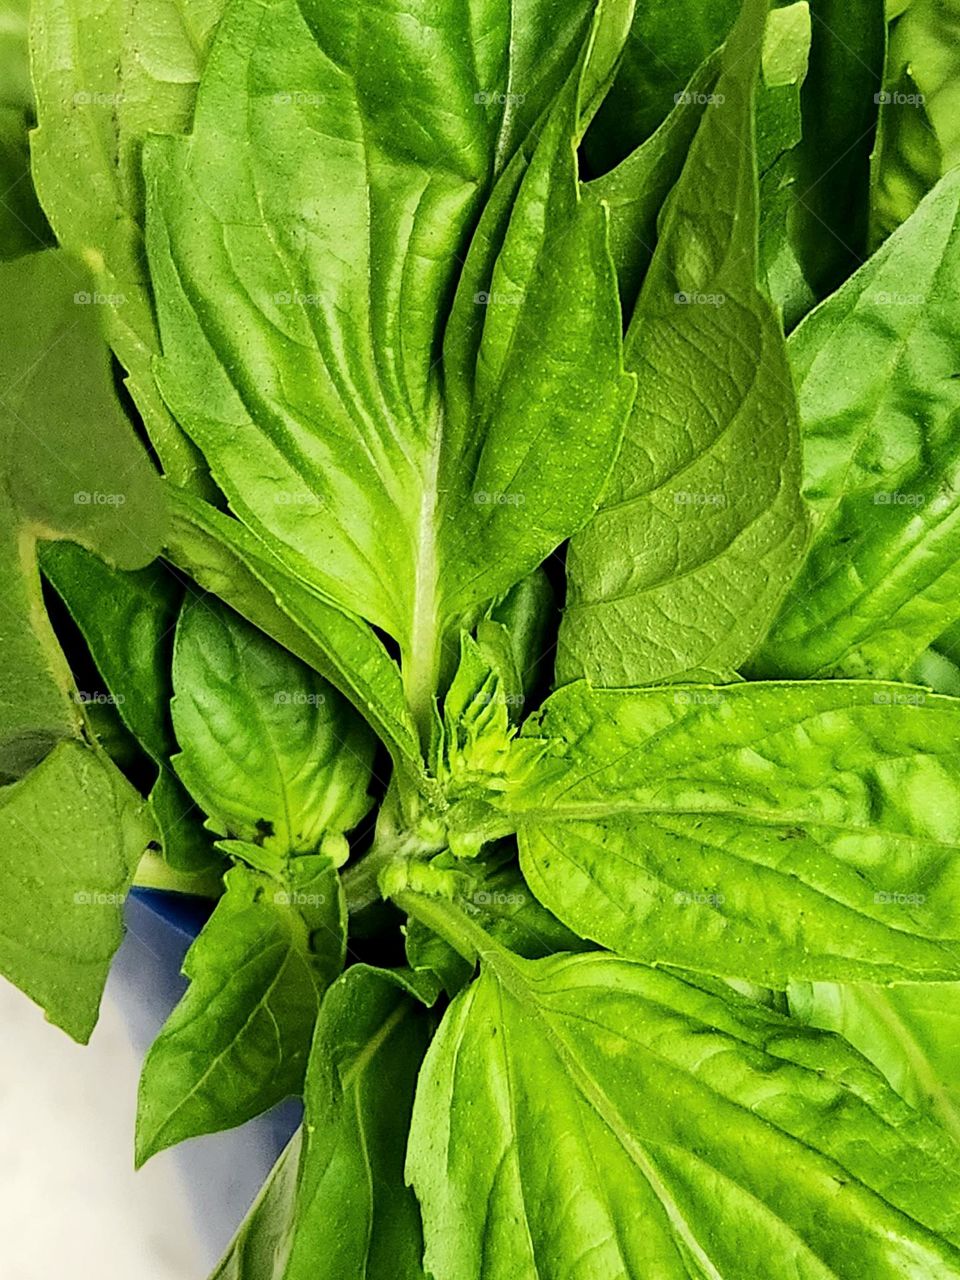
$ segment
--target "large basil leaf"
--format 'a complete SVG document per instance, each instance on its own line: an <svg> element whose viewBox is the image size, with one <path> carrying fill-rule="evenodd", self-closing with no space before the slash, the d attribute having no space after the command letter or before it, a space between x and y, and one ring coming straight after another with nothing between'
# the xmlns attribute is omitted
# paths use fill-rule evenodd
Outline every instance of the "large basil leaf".
<svg viewBox="0 0 960 1280"><path fill-rule="evenodd" d="M143 250L144 191L141 164L142 142L149 132L182 130L189 125L200 70L223 7L223 0L191 0L189 11L166 0L107 0L93 5L84 0L36 0L31 6L31 42L39 127L32 139L33 171L41 201L60 242L92 266L95 278L88 294L103 319L105 331L129 377L127 384L166 472L182 484L202 485L202 465L194 448L173 422L152 377L151 362L159 347Z"/></svg>
<svg viewBox="0 0 960 1280"><path fill-rule="evenodd" d="M660 961L782 988L791 977L867 980L946 980L960 975L960 783L960 700L924 694L901 684L813 682L594 692L581 683L558 692L527 730L553 740L553 773L544 766L506 798L520 825L521 862L530 888L555 915L582 936L642 960Z"/></svg>
<svg viewBox="0 0 960 1280"><path fill-rule="evenodd" d="M353 967L328 991L321 1009L306 1085L304 1130L282 1157L212 1280L340 1280L352 1276L368 1280L423 1280L421 1225L415 1198L403 1184L403 1162L416 1079L431 1030L430 1016L411 996L411 989L401 974L358 966Z"/></svg>
<svg viewBox="0 0 960 1280"><path fill-rule="evenodd" d="M281 855L328 850L340 864L348 854L343 833L355 827L371 806L367 792L374 747L373 735L324 679L216 600L186 601L178 625L173 664L173 723L181 751L172 761L183 783L209 816L209 826L226 837L260 843Z"/></svg>
<svg viewBox="0 0 960 1280"><path fill-rule="evenodd" d="M623 447L599 513L571 543L568 559L568 599L559 637L557 676L562 683L583 674L599 685L649 684L692 670L723 671L739 666L759 641L799 559L807 531L800 496L796 409L779 318L757 283L757 185L751 119L767 6L764 0L749 0L723 52L713 102L705 108L681 176L660 216L659 239L626 335L625 363L639 374L639 389Z"/></svg>
<svg viewBox="0 0 960 1280"><path fill-rule="evenodd" d="M71 740L63 740L22 780L0 790L0 971L43 1007L49 1019L77 1040L86 1043L96 1023L102 991L111 960L122 939L122 905L142 852L155 833L141 798L105 756Z"/></svg>
<svg viewBox="0 0 960 1280"><path fill-rule="evenodd" d="M344 960L346 912L335 868L325 856L293 858L280 878L267 877L238 866L225 876L226 892L187 955L183 969L191 984L150 1049L141 1076L137 1125L137 1163L186 1138L239 1125L288 1096L300 1094L321 993L340 971Z"/></svg>
<svg viewBox="0 0 960 1280"><path fill-rule="evenodd" d="M46 250L0 265L0 473L0 559L4 608L0 612L0 631L6 676L0 702L0 781L22 776L60 738L80 735L81 719L72 680L42 606L35 551L39 540L71 539L123 568L147 564L160 549L164 522L161 488L117 401L110 378L108 360L92 308L81 304L91 282L86 272L60 250Z"/></svg>
<svg viewBox="0 0 960 1280"><path fill-rule="evenodd" d="M932 1124L910 1109L846 1043L743 1000L607 954L526 961L488 948L481 977L452 1004L429 1051L417 1090L407 1168L422 1205L427 1246L424 1266L438 1280L523 1280L564 1275L777 1280L899 1280L908 1275L924 1280L960 1276L957 1198L960 1191L960 1155Z"/></svg>
<svg viewBox="0 0 960 1280"><path fill-rule="evenodd" d="M515 68L531 68L525 92L541 103L557 92L567 71L554 56L534 57L552 28L534 23L542 5L512 16L494 4L479 28L455 0L418 4L403 16L368 2L345 9L326 0L298 7L290 0L240 0L225 17L205 72L189 139L153 139L147 147L148 244L165 350L158 372L165 398L202 449L234 509L291 571L339 605L386 630L400 643L407 696L424 735L441 665L442 642L457 617L507 590L589 517L613 461L633 387L621 369L620 322L601 209L579 202L572 142L579 125L575 82L561 95L516 192L516 209L492 276L465 298L483 332L472 396L444 400L439 359L445 312L485 196L517 145ZM622 0L601 10L591 47L611 61L628 15Z"/></svg>
<svg viewBox="0 0 960 1280"><path fill-rule="evenodd" d="M801 676L832 673L900 675L960 613L960 458L957 427L960 422L960 380L956 378L960 315L955 304L960 282L960 172L945 177L917 211L846 285L817 309L790 337L790 357L798 385L804 438L804 490L814 510L816 535L810 554L754 666L756 673Z"/></svg>
<svg viewBox="0 0 960 1280"><path fill-rule="evenodd" d="M879 1067L898 1093L914 1106L926 1112L960 1143L960 1075L956 1051L960 1040L960 985L952 983L904 984L888 988L859 984L815 984L792 984L788 991L791 1011L812 1024L839 1033Z"/></svg>

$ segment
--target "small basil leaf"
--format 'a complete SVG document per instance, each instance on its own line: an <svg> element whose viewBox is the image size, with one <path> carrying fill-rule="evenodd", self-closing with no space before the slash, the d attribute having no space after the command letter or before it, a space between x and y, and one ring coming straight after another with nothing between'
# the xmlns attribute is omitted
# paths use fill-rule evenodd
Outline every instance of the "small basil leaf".
<svg viewBox="0 0 960 1280"><path fill-rule="evenodd" d="M403 1180L403 1162L416 1078L432 1027L431 1016L419 1004L403 974L356 965L328 990L321 1009L306 1084L304 1128L281 1158L260 1197L211 1280L343 1280L347 1276L375 1280L424 1280L420 1218L416 1202Z"/></svg>
<svg viewBox="0 0 960 1280"><path fill-rule="evenodd" d="M345 908L336 871L326 857L309 856L292 860L281 880L263 876L240 866L225 876L225 893L187 955L183 969L191 984L152 1046L144 1063L139 1096L136 1155L138 1166L155 1153L185 1139L238 1125L301 1091L321 993L341 970L345 952Z"/></svg>
<svg viewBox="0 0 960 1280"><path fill-rule="evenodd" d="M316 595L285 571L279 561L239 522L179 490L170 494L171 524L167 542L167 555L207 590L217 594L240 614L327 679L349 699L388 746L397 766L412 774L422 790L428 790L416 732L405 703L399 670L369 625Z"/></svg>
<svg viewBox="0 0 960 1280"><path fill-rule="evenodd" d="M214 600L186 601L177 629L173 666L173 721L181 751L172 761L180 778L210 818L208 825L221 834L263 844L284 854L317 851L323 840L354 828L372 803L367 793L374 746L372 735L339 695L322 678L260 632Z"/></svg>

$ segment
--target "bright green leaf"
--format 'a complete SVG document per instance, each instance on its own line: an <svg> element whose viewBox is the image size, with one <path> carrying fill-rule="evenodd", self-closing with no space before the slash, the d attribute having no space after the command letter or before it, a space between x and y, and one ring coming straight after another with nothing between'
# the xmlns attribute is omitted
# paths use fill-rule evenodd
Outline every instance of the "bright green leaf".
<svg viewBox="0 0 960 1280"><path fill-rule="evenodd" d="M269 550L240 523L179 491L171 492L171 523L167 551L174 562L190 574L205 589L215 593L235 610L330 681L353 703L389 748L396 764L412 774L421 788L430 789L423 768L417 734L404 700L399 670L374 632L361 620L321 598L286 572Z"/></svg>
<svg viewBox="0 0 960 1280"><path fill-rule="evenodd" d="M83 0L35 0L31 7L31 43L39 127L32 140L33 170L41 201L61 244L83 259L94 272L89 294L102 318L106 334L129 376L128 385L166 472L180 483L203 486L203 471L196 450L177 428L161 398L150 370L159 345L143 251L144 191L140 162L143 141L149 132L187 129L200 73L224 0L190 0L189 9L165 0L104 0L93 5Z"/></svg>
<svg viewBox="0 0 960 1280"><path fill-rule="evenodd" d="M554 1276L619 1277L803 1280L943 1280L960 1275L957 1209L960 1157L934 1126L915 1113L840 1039L802 1026L751 1003L612 956L578 956L526 961L489 949L480 979L453 1002L429 1051L417 1091L407 1169L422 1205L427 1245L425 1267L438 1280L526 1280Z"/></svg>
<svg viewBox="0 0 960 1280"><path fill-rule="evenodd" d="M142 800L106 757L72 741L63 741L22 780L0 790L0 971L43 1007L49 1019L82 1043L88 1040L95 1024L111 958L122 940L122 905L141 854L154 833Z"/></svg>
<svg viewBox="0 0 960 1280"><path fill-rule="evenodd" d="M804 440L804 490L814 510L815 537L810 554L753 666L757 674L798 676L829 674L899 676L960 613L960 456L958 449L960 389L956 351L960 338L960 315L955 304L960 284L960 171L945 178L914 214L846 285L811 314L790 339L790 358L798 385Z"/></svg>
<svg viewBox="0 0 960 1280"><path fill-rule="evenodd" d="M356 826L371 806L367 792L374 747L372 735L334 689L292 655L215 600L186 601L178 626L173 663L173 722L181 751L172 761L185 786L209 816L209 825L220 834L263 844L283 855L329 849L340 862L347 856L343 833Z"/></svg>
<svg viewBox="0 0 960 1280"><path fill-rule="evenodd" d="M141 1079L137 1128L137 1165L157 1152L187 1138L236 1126L301 1090L320 997L342 967L345 951L345 909L335 869L326 857L308 856L291 860L280 879L266 877L239 866L226 874L226 893L188 953L183 966L191 985L148 1052Z"/></svg>
<svg viewBox="0 0 960 1280"><path fill-rule="evenodd" d="M765 0L749 0L724 50L713 101L705 107L684 168L659 219L659 240L627 333L624 362L639 376L639 389L621 454L597 516L572 540L567 562L568 596L559 641L556 678L562 683L583 675L600 685L652 684L694 670L722 671L739 666L763 634L802 552L807 528L799 493L799 451L795 403L779 319L757 284L757 188L751 124L757 70L767 8Z"/></svg>
<svg viewBox="0 0 960 1280"><path fill-rule="evenodd" d="M960 702L897 685L813 681L635 691L592 691L582 683L556 693L527 731L552 741L552 773L543 767L505 800L520 826L521 863L532 891L570 929L624 954L781 988L796 977L877 981L944 980L960 975L960 772Z"/></svg>
<svg viewBox="0 0 960 1280"><path fill-rule="evenodd" d="M449 635L455 636L459 616L504 593L589 517L612 462L633 388L620 365L620 323L601 210L579 202L572 142L580 125L575 80L570 80L547 121L522 179L502 249L482 290L459 290L482 335L469 403L459 389L445 398L438 360L447 308L485 196L516 145L513 89L489 90L523 64L534 78L522 92L540 104L559 89L572 65L523 53L534 29L493 4L481 33L458 3L419 4L405 17L364 2L348 12L324 0L298 11L292 0L244 0L229 10L206 68L190 138L153 140L147 148L148 244L164 343L159 379L174 413L201 447L237 515L263 539L289 570L347 611L383 628L400 643L407 696L424 737ZM630 7L622 0L600 11L595 46L608 54L609 31L621 30Z"/></svg>

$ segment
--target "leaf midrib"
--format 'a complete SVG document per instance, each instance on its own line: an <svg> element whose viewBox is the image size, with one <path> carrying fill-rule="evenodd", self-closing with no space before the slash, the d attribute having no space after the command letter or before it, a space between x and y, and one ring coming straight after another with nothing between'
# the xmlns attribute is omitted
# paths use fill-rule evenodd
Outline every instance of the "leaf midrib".
<svg viewBox="0 0 960 1280"><path fill-rule="evenodd" d="M660 1203L672 1227L703 1269L706 1280L724 1280L701 1245L644 1148L629 1131L616 1107L593 1081L548 1019L543 1014L537 1001L506 952L498 948L485 952L482 956L499 985L507 991L526 1016L534 1018L541 1026L556 1055L580 1093L637 1168Z"/></svg>
<svg viewBox="0 0 960 1280"><path fill-rule="evenodd" d="M676 817L727 818L758 826L783 827L800 826L840 834L874 834L886 839L920 842L926 847L955 851L960 850L960 840L953 842L943 841L927 835L890 830L870 824L844 823L811 816L807 813L790 809L766 810L739 807L697 808L644 804L628 800L616 801L610 800L570 805L558 803L548 807L526 808L511 814L521 826L537 823L555 825L560 822L605 819L626 814L656 817Z"/></svg>
<svg viewBox="0 0 960 1280"><path fill-rule="evenodd" d="M931 1100L931 1109L955 1140L960 1141L960 1114L949 1096L949 1092L938 1075L917 1037L908 1024L888 1001L885 990L863 985L857 988L857 993L866 1005L870 1007L885 1027L893 1033L899 1045L907 1050L907 1056L914 1074L924 1092Z"/></svg>

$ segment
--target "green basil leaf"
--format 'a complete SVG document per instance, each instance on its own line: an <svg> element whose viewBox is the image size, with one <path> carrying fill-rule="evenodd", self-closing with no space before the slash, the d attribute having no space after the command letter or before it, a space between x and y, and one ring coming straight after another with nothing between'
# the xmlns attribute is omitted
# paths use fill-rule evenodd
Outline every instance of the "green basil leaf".
<svg viewBox="0 0 960 1280"><path fill-rule="evenodd" d="M925 194L960 160L958 81L960 37L960 4L955 0L913 0L905 14L891 26L874 166L872 225L874 246L911 214Z"/></svg>
<svg viewBox="0 0 960 1280"><path fill-rule="evenodd" d="M371 806L367 792L375 741L367 728L327 683L287 651L214 600L186 601L177 629L173 663L173 722L181 751L172 762L183 783L209 816L209 826L223 835L259 843L281 855L329 850L339 864L347 854L343 833L357 825Z"/></svg>
<svg viewBox="0 0 960 1280"><path fill-rule="evenodd" d="M32 137L33 172L41 201L60 242L93 268L93 282L86 292L102 319L107 337L129 376L127 384L165 471L180 483L204 486L202 463L190 442L177 428L161 398L150 369L159 345L143 254L144 188L140 165L142 142L149 132L185 130L191 118L197 82L224 0L191 0L189 13L166 0L107 0L92 6L84 0L37 0L31 6L31 43L39 127Z"/></svg>
<svg viewBox="0 0 960 1280"><path fill-rule="evenodd" d="M427 1055L416 1093L407 1168L423 1210L427 1269L437 1280L498 1280L567 1274L576 1259L584 1276L656 1276L658 1280L755 1276L778 1280L870 1277L875 1280L960 1276L957 1193L960 1188L960 1155L932 1124L916 1113L844 1042L741 999L617 957L581 955L526 962L489 949L480 978L450 1007Z"/></svg>
<svg viewBox="0 0 960 1280"><path fill-rule="evenodd" d="M304 1129L281 1158L261 1196L211 1280L342 1280L346 1276L374 1280L422 1280L422 1236L417 1201L403 1183L403 1160L417 1074L431 1032L431 1016L418 1003L402 974L356 965L329 989L322 1006L307 1078Z"/></svg>
<svg viewBox="0 0 960 1280"><path fill-rule="evenodd" d="M296 1132L275 1164L223 1258L209 1280L285 1280L285 1267L289 1252L294 1224L296 1190L301 1156L303 1131L301 1126Z"/></svg>
<svg viewBox="0 0 960 1280"><path fill-rule="evenodd" d="M0 972L44 1008L48 1018L79 1042L87 1042L95 1024L110 962L122 938L122 905L142 852L155 833L141 798L104 755L75 741L61 741L24 779L0 790L0 924Z"/></svg>
<svg viewBox="0 0 960 1280"><path fill-rule="evenodd" d="M244 0L231 8L218 34L199 92L193 132L188 139L152 139L146 150L149 252L165 349L158 375L168 404L205 453L233 508L292 573L343 608L385 630L400 643L407 695L425 739L447 634L455 636L461 615L504 593L590 516L614 458L633 385L620 364L620 323L601 210L579 203L572 141L580 122L575 78L557 100L519 187L516 210L486 289L461 295L483 332L472 399L445 398L439 358L448 304L485 197L511 155L515 93L507 86L491 105L486 80L528 64L533 78L525 90L542 102L561 86L558 60L519 53L532 40L539 51L546 31L496 13L480 35L455 0L419 5L412 20L364 2L345 13L327 0L298 8L291 0ZM621 0L601 10L591 46L608 53L609 30L621 31L629 6Z"/></svg>
<svg viewBox="0 0 960 1280"><path fill-rule="evenodd" d="M695 72L657 131L613 169L584 186L584 198L603 202L609 210L610 248L616 265L622 306L626 315L633 315L643 279L652 261L658 235L657 220L669 193L678 180L715 86L720 67L720 55L712 53Z"/></svg>
<svg viewBox="0 0 960 1280"><path fill-rule="evenodd" d="M144 1063L139 1096L136 1155L138 1167L153 1154L187 1138L239 1125L285 1098L301 1092L320 996L342 969L346 942L346 910L335 867L323 856L292 858L279 879L263 876L239 866L225 875L226 892L185 958L184 973L191 981L187 992L152 1045Z"/></svg>
<svg viewBox="0 0 960 1280"><path fill-rule="evenodd" d="M960 330L955 300L960 284L960 173L946 176L917 211L845 286L807 318L790 339L790 354L799 392L804 438L804 488L815 514L813 547L752 669L758 674L799 676L826 674L897 676L960 614L960 518L957 425L960 421L960 393L955 352Z"/></svg>
<svg viewBox="0 0 960 1280"><path fill-rule="evenodd" d="M241 615L330 681L364 716L391 751L395 764L413 775L421 789L430 790L424 771L417 734L405 703L399 670L372 629L361 620L319 597L286 572L274 556L241 523L175 489L171 493L171 523L166 553L204 588L215 593Z"/></svg>
<svg viewBox="0 0 960 1280"><path fill-rule="evenodd" d="M108 359L92 309L76 303L91 282L85 270L59 250L46 250L0 265L0 332L3 336L0 364L0 465L4 484L0 499L0 559L4 608L0 614L0 639L8 678L0 702L0 781L22 776L59 738L80 736L82 722L73 681L42 606L35 550L39 540L70 539L90 548L114 564L129 569L147 564L160 549L164 523L160 485L120 408L111 383Z"/></svg>
<svg viewBox="0 0 960 1280"><path fill-rule="evenodd" d="M507 795L506 803L520 826L521 864L532 891L558 918L581 935L628 955L782 988L792 976L875 981L946 980L960 975L960 907L957 848L960 843L960 791L954 761L960 749L960 702L900 685L811 681L635 691L593 691L581 683L558 692L526 731L552 741L553 758Z"/></svg>
<svg viewBox="0 0 960 1280"><path fill-rule="evenodd" d="M625 364L639 374L639 391L620 456L596 518L572 540L567 562L568 597L559 637L556 678L562 683L584 675L596 684L612 686L652 683L698 669L718 672L739 666L760 640L798 562L807 536L799 490L799 449L796 408L778 315L757 284L757 185L751 121L767 4L750 0L724 49L712 104L706 106L679 180L660 216L659 240L626 335Z"/></svg>
<svg viewBox="0 0 960 1280"><path fill-rule="evenodd" d="M789 991L790 1011L806 1022L840 1034L876 1065L902 1097L936 1121L960 1143L960 1074L957 1062L957 1046L960 1041L960 984L904 984L886 989L864 984L815 984L792 984Z"/></svg>

